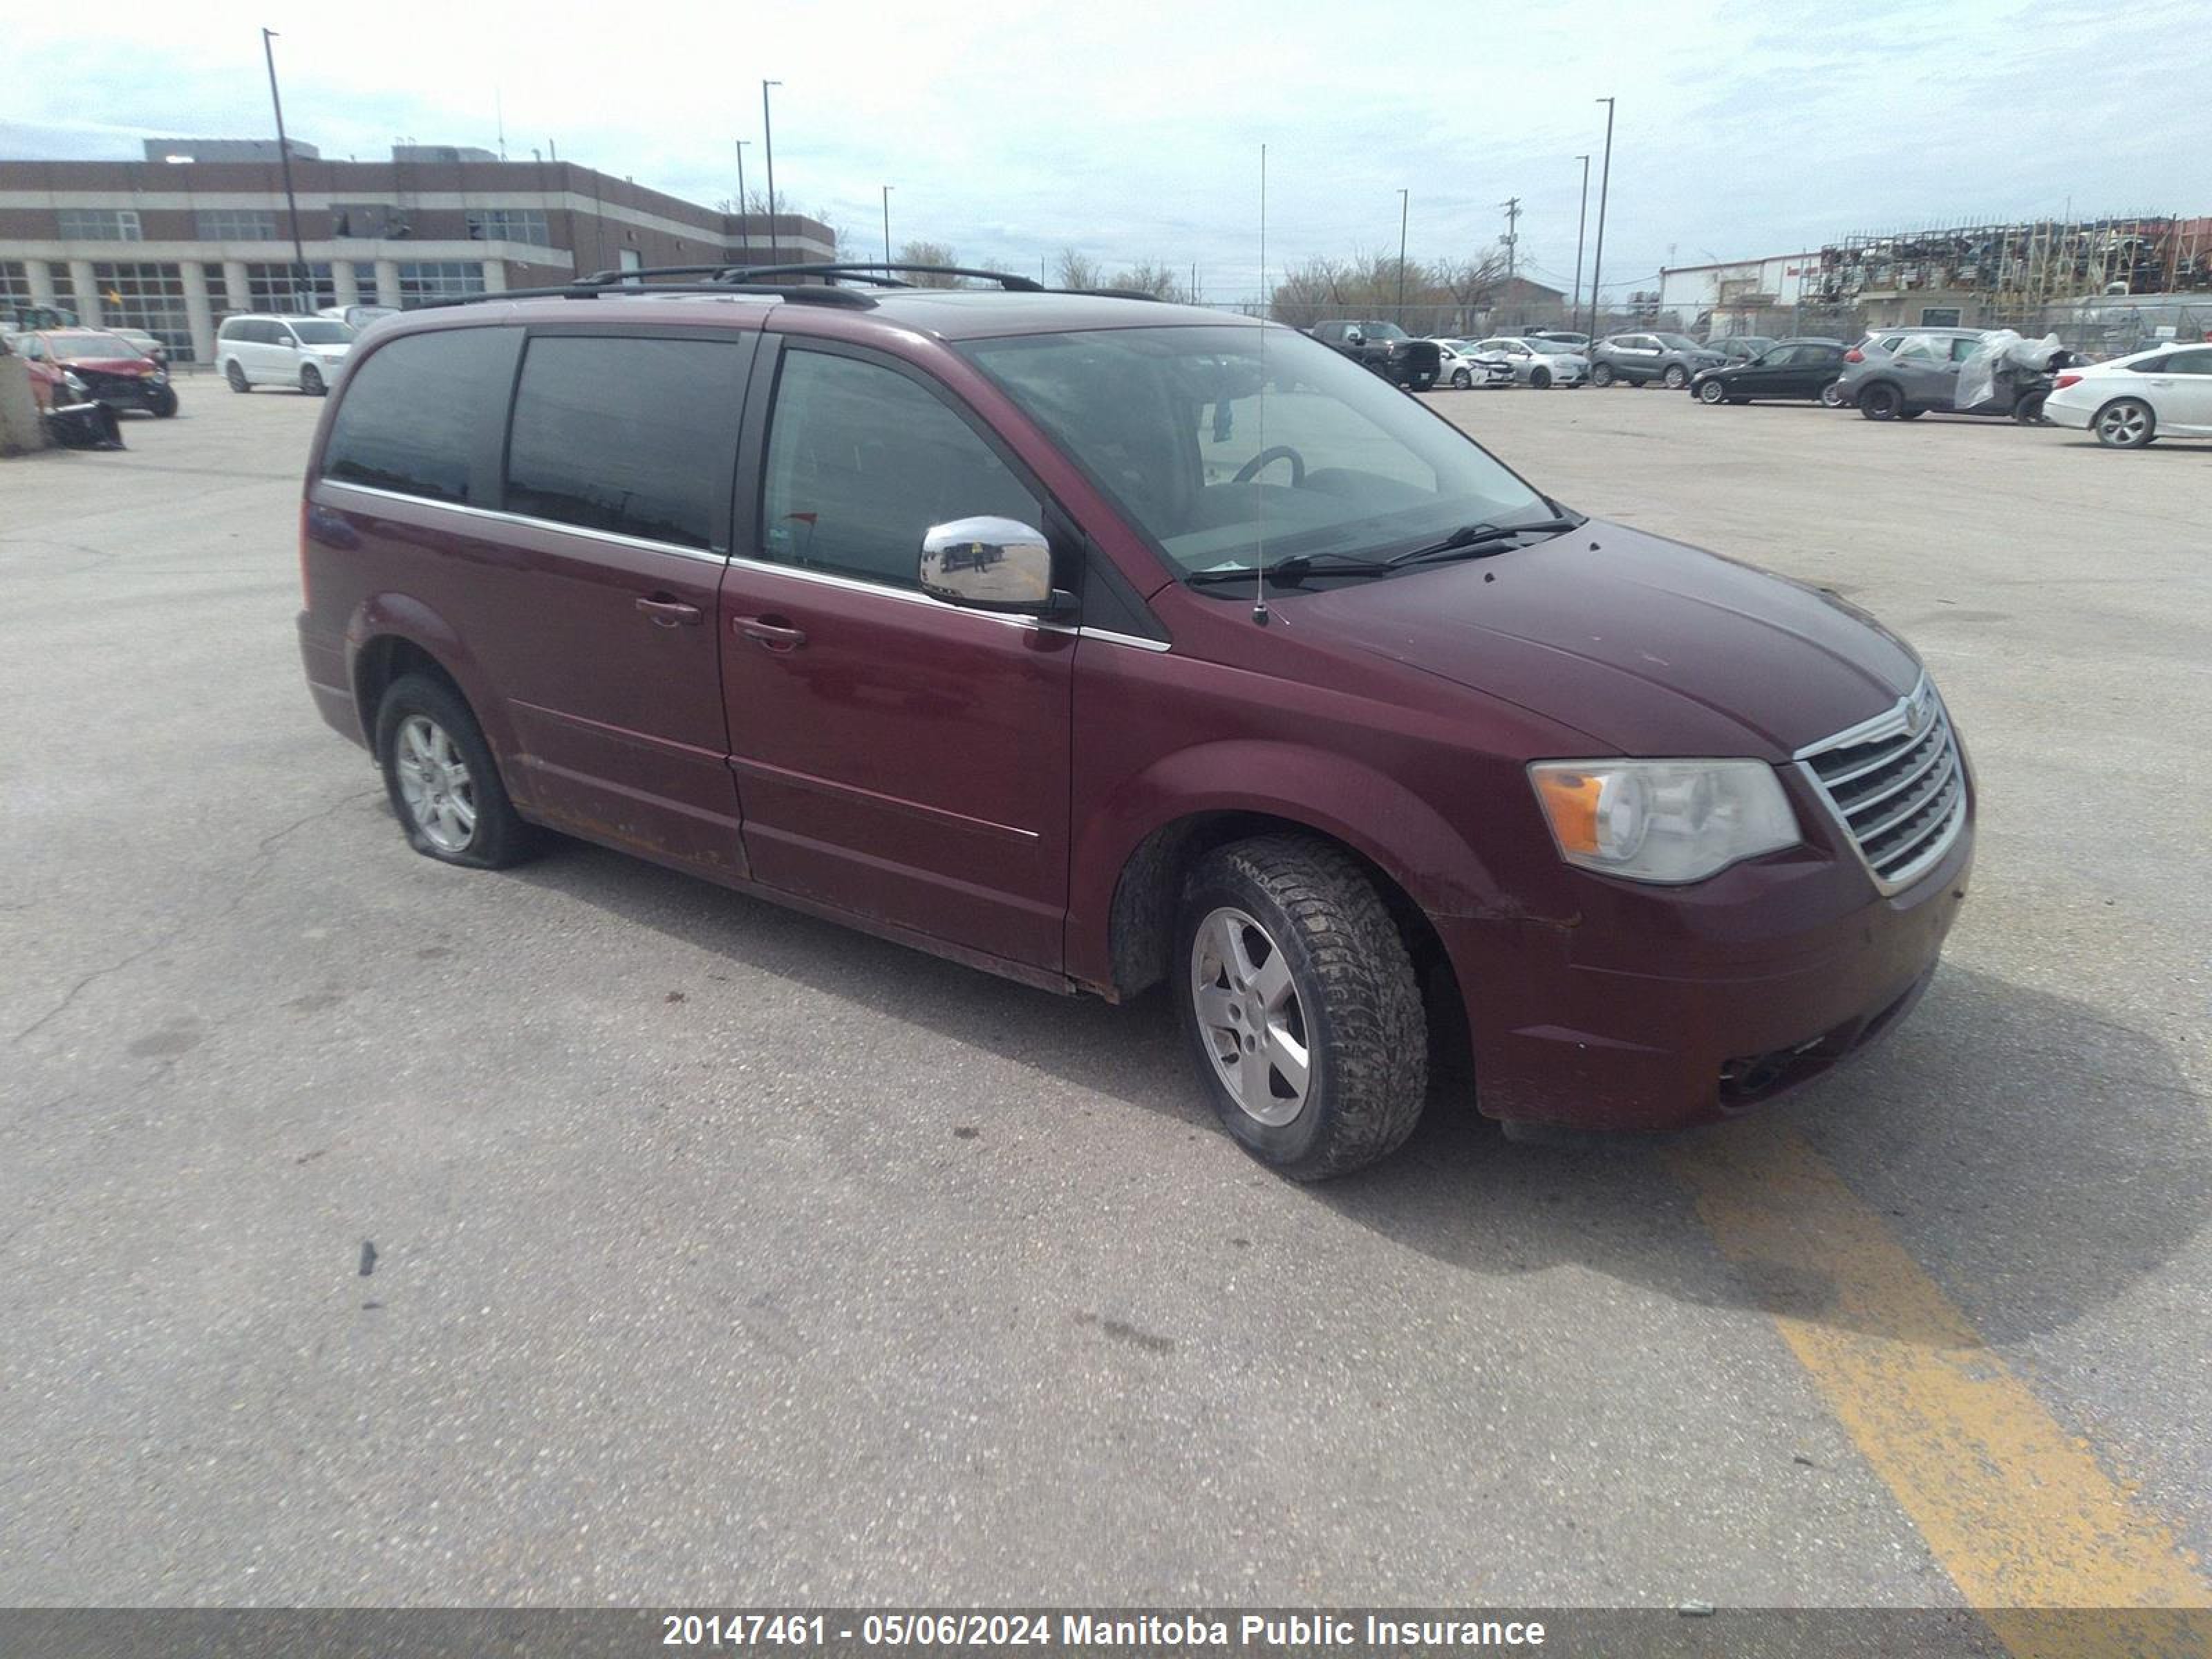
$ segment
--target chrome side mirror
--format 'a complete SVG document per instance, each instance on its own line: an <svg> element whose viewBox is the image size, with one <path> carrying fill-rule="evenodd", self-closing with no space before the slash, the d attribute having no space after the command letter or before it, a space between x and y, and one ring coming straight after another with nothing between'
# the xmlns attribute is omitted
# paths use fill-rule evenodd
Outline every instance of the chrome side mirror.
<svg viewBox="0 0 2212 1659"><path fill-rule="evenodd" d="M919 580L923 592L957 605L990 611L1049 614L1064 607L1067 597L1053 589L1053 556L1043 532L1013 520L981 515L933 526L924 535L919 557Z"/></svg>

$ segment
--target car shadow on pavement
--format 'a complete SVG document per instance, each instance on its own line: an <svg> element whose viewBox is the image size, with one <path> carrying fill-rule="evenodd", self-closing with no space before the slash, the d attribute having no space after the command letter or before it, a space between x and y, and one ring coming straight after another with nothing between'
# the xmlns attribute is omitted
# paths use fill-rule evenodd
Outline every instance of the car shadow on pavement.
<svg viewBox="0 0 2212 1659"><path fill-rule="evenodd" d="M2206 1107L2164 1043L2078 1000L1950 965L1908 1020L1879 1046L1753 1119L1778 1124L1807 1145L1953 1294L1969 1298L1983 1336L1998 1342L2062 1327L2115 1299L2177 1253L2204 1224L2212 1152ZM1730 1266L1702 1226L1675 1160L1706 1144L1757 1133L1754 1122L1558 1147L1510 1141L1448 1080L1434 1091L1421 1125L1402 1151L1373 1169L1316 1186L1281 1185L1284 1203L1319 1205L1395 1243L1470 1273L1500 1276L1576 1266L1696 1305L1753 1310L1850 1326L1859 1317L1802 1277L1779 1280ZM1083 1091L1162 1115L1182 1129L1213 1127L1167 997L1157 990L1123 1007L1040 992L605 850L563 841L550 857L512 873L751 969L1018 1061ZM933 1078L915 1077L914 1099L931 1100Z"/></svg>
<svg viewBox="0 0 2212 1659"><path fill-rule="evenodd" d="M1983 1338L1998 1343L2062 1328L2119 1297L2185 1248L2207 1221L2203 1194L2212 1184L2212 1134L2206 1108L2166 1045L2083 1003L1955 965L1944 968L1917 1010L1881 1045L1750 1120L1675 1134L1561 1147L1514 1143L1473 1111L1431 1110L1398 1158L1312 1192L1321 1202L1427 1255L1482 1273L1575 1264L1692 1304L1751 1309L1915 1340L1920 1335L1841 1304L1831 1285L1730 1268L1699 1229L1680 1161L1760 1140L1769 1123L1810 1149L1954 1298L1968 1303Z"/></svg>

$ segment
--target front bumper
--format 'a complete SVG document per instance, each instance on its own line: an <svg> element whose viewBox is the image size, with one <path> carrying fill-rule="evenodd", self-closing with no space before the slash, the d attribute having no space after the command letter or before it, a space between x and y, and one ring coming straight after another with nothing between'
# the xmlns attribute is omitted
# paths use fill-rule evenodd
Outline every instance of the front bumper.
<svg viewBox="0 0 2212 1659"><path fill-rule="evenodd" d="M152 410L161 403L167 392L167 382L132 377L95 377L79 374L87 386L88 398L110 407Z"/></svg>
<svg viewBox="0 0 2212 1659"><path fill-rule="evenodd" d="M1620 916L1567 921L1437 920L1465 994L1480 1110L1502 1121L1593 1130L1668 1130L1718 1120L1764 1103L1820 1075L1896 1025L1927 988L1968 886L1974 835L1970 819L1940 863L1912 887L1887 899L1875 893L1862 871L1835 863L1817 870L1802 856L1753 861L1689 890L1673 915L1663 894L1633 906L1643 922L1625 927ZM1838 894L1863 895L1864 902L1837 906Z"/></svg>

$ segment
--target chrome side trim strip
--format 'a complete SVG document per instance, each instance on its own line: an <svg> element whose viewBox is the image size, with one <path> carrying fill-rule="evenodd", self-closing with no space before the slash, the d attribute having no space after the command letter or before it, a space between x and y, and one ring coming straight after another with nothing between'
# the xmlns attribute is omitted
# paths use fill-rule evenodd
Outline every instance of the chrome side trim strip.
<svg viewBox="0 0 2212 1659"><path fill-rule="evenodd" d="M859 593L881 597L1027 629L1073 635L1159 653L1172 649L1170 643L1101 629L1073 626L1029 617L973 609L947 603L919 591L823 571L740 556L723 556L708 550L569 525L533 516L431 499L325 477L315 480L311 494L327 490L395 502L514 526L545 531L654 552L679 556L706 563L761 571Z"/></svg>
<svg viewBox="0 0 2212 1659"><path fill-rule="evenodd" d="M1156 653L1165 653L1173 649L1171 642L1131 635L1104 629L1083 626L1075 629L1080 638L1121 645Z"/></svg>
<svg viewBox="0 0 2212 1659"><path fill-rule="evenodd" d="M325 477L316 480L314 489L340 491L432 509L513 526L540 530L658 553L673 555L721 567L732 562L726 556L706 550L568 524L538 517L441 501Z"/></svg>

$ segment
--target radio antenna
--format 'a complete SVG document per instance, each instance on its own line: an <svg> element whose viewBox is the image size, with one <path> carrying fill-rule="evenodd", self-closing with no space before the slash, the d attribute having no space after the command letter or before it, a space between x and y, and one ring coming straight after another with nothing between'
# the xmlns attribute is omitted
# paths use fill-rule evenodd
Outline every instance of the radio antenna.
<svg viewBox="0 0 2212 1659"><path fill-rule="evenodd" d="M1262 453L1266 449L1265 411L1267 389L1267 353L1270 293L1268 287L1266 244L1267 194L1267 144L1261 145L1259 242L1261 288L1260 386L1257 398L1259 447ZM1255 588L1253 622L1265 627L1270 621L1265 585L1265 486L1261 486L1257 496L1255 567Z"/></svg>

